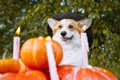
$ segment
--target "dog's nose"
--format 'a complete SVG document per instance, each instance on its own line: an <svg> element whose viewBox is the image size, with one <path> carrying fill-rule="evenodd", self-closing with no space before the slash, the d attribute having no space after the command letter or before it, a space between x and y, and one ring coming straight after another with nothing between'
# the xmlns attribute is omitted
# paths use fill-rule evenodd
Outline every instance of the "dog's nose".
<svg viewBox="0 0 120 80"><path fill-rule="evenodd" d="M64 36L68 33L66 31L62 31L61 34L63 36Z"/></svg>

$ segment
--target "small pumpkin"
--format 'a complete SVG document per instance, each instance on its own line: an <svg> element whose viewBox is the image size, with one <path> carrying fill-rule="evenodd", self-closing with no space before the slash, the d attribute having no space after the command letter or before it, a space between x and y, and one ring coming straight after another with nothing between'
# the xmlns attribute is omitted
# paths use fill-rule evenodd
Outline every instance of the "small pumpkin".
<svg viewBox="0 0 120 80"><path fill-rule="evenodd" d="M116 76L110 72L104 69L96 67L89 68L83 67L78 67L67 65L62 65L64 66L59 66L58 68L58 72L60 80L118 80Z"/></svg>
<svg viewBox="0 0 120 80"><path fill-rule="evenodd" d="M9 59L0 60L0 73L13 72L18 72L20 68L20 66L19 61L11 58Z"/></svg>
<svg viewBox="0 0 120 80"><path fill-rule="evenodd" d="M28 71L17 73L11 73L13 72L7 73L3 75L2 76L0 79L1 80L48 80L46 76L43 72L36 70L28 70Z"/></svg>
<svg viewBox="0 0 120 80"><path fill-rule="evenodd" d="M29 39L26 41L25 42L22 46L20 55L21 57L21 59L26 66L32 69L44 69L48 68L48 62L46 50L46 42L48 41L47 39L43 37L44 38L33 38ZM61 62L63 54L61 45L57 42L54 40L53 39L49 40L51 43L53 50L56 63L57 66L60 62Z"/></svg>

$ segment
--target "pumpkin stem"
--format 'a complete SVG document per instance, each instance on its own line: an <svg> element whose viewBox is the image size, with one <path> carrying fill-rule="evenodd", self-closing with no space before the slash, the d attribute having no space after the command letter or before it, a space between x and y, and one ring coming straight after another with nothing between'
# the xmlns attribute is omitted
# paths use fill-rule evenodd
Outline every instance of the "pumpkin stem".
<svg viewBox="0 0 120 80"><path fill-rule="evenodd" d="M51 37L49 36L48 35L46 39L47 41L51 40Z"/></svg>
<svg viewBox="0 0 120 80"><path fill-rule="evenodd" d="M38 39L42 40L44 38L41 36L39 36Z"/></svg>
<svg viewBox="0 0 120 80"><path fill-rule="evenodd" d="M4 60L6 57L8 50L7 48L3 54L2 59Z"/></svg>

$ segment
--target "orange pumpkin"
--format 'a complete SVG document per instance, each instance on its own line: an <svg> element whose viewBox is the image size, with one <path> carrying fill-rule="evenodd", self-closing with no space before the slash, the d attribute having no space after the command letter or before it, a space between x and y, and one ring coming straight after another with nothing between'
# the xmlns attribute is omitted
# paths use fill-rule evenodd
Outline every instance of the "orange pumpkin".
<svg viewBox="0 0 120 80"><path fill-rule="evenodd" d="M115 75L108 71L104 69L95 67L91 68L82 67L78 67L66 65L62 66L59 66L58 68L58 72L60 79L61 80L118 80Z"/></svg>
<svg viewBox="0 0 120 80"><path fill-rule="evenodd" d="M43 72L35 70L29 70L24 72L18 73L14 73L10 72L12 73L7 73L3 75L2 76L0 79L1 80L48 80L46 76Z"/></svg>
<svg viewBox="0 0 120 80"><path fill-rule="evenodd" d="M21 57L21 59L26 66L32 69L43 69L48 68L48 62L46 50L46 42L47 42L46 38L30 38L32 39L28 39L22 46L20 55ZM62 48L60 44L54 40L51 39L50 41L53 49L55 59L56 63L57 66L60 62L61 62L63 54L62 52Z"/></svg>
<svg viewBox="0 0 120 80"><path fill-rule="evenodd" d="M0 73L13 72L18 72L20 68L20 66L19 61L15 60L11 58L9 59L0 60Z"/></svg>

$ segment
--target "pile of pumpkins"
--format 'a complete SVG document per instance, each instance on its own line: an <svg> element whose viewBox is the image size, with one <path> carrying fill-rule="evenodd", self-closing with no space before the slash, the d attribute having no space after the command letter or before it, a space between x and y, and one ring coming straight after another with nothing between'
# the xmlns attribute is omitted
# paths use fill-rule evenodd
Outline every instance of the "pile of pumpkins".
<svg viewBox="0 0 120 80"><path fill-rule="evenodd" d="M42 37L44 38L32 38L25 41L21 48L20 54L20 58L19 60L11 59L0 60L0 74L2 74L2 76L0 76L0 80L51 80L50 75L48 61L46 49L46 42L47 42L46 38ZM52 46L56 63L57 71L57 72L59 76L59 80L118 80L116 76L112 73L107 70L101 68L95 67L81 67L70 65L59 65L60 61L61 62L63 55L62 48L59 43L51 39L50 41Z"/></svg>

